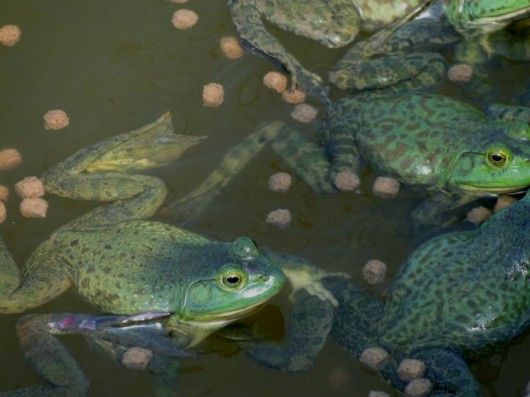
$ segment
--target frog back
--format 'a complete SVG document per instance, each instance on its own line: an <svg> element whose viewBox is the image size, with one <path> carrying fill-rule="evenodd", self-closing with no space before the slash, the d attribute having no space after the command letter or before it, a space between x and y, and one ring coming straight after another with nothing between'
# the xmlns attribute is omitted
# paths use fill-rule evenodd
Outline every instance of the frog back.
<svg viewBox="0 0 530 397"><path fill-rule="evenodd" d="M108 225L108 226L76 231L63 231L53 236L55 251L67 268L72 283L82 298L104 311L115 313L129 314L147 311L175 311L187 287L204 273L200 263L208 263L203 246L214 243L201 236L163 223L144 221L132 221Z"/></svg>
<svg viewBox="0 0 530 397"><path fill-rule="evenodd" d="M390 23L414 11L420 4L424 3L424 1L416 0L404 2L400 1L376 0L354 0L353 2L361 17L363 31L374 32L384 27Z"/></svg>
<svg viewBox="0 0 530 397"><path fill-rule="evenodd" d="M385 305L385 312L382 328L382 342L386 346L404 351L424 347L453 347L470 354L479 353L488 348L512 339L530 325L530 239L530 220L528 216L529 205L524 203L513 211L503 210L476 231L452 233L437 237L416 250L407 261L396 278Z"/></svg>
<svg viewBox="0 0 530 397"><path fill-rule="evenodd" d="M370 164L379 174L393 177L408 185L428 187L436 185L444 186L450 177L455 164L462 153L475 150L480 143L480 133L493 122L476 108L444 96L426 93L411 93L362 96L342 100L336 108L332 123L352 131L354 142L366 163Z"/></svg>

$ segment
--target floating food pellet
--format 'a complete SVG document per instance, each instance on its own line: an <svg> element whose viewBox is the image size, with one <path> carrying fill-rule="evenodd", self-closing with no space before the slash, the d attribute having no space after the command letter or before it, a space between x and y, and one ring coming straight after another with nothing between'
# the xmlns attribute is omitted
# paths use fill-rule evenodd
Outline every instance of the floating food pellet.
<svg viewBox="0 0 530 397"><path fill-rule="evenodd" d="M272 89L279 93L284 93L286 90L288 85L288 81L286 76L278 72L271 71L265 74L263 78L263 83L265 87Z"/></svg>
<svg viewBox="0 0 530 397"><path fill-rule="evenodd" d="M10 24L11 25L5 25L0 28L0 43L6 46L11 47L15 45L20 40L22 32L19 26Z"/></svg>
<svg viewBox="0 0 530 397"><path fill-rule="evenodd" d="M3 201L0 201L0 224L4 222L6 218L6 209L5 205Z"/></svg>
<svg viewBox="0 0 530 397"><path fill-rule="evenodd" d="M384 177L380 176L374 182L372 189L373 194L380 197L387 199L396 197L399 192L400 187L400 183L396 180L392 178L388 177Z"/></svg>
<svg viewBox="0 0 530 397"><path fill-rule="evenodd" d="M368 368L375 371L379 371L385 367L390 361L390 355L383 349L379 347L372 347L364 350L360 356L359 361Z"/></svg>
<svg viewBox="0 0 530 397"><path fill-rule="evenodd" d="M138 347L133 347L126 350L122 357L121 363L125 367L129 369L140 370L144 370L147 366L151 360L153 356L153 352L147 349L142 348Z"/></svg>
<svg viewBox="0 0 530 397"><path fill-rule="evenodd" d="M426 366L424 362L419 360L413 359L405 359L400 362L397 371L398 377L402 380L406 382L411 382L412 380L421 378L425 372Z"/></svg>
<svg viewBox="0 0 530 397"><path fill-rule="evenodd" d="M472 79L473 73L473 67L468 64L463 63L459 64L456 64L450 67L447 73L448 79L456 83L464 83L468 82Z"/></svg>
<svg viewBox="0 0 530 397"><path fill-rule="evenodd" d="M7 170L13 168L17 166L21 163L21 156L17 149L6 149L1 151L0 152L0 170Z"/></svg>
<svg viewBox="0 0 530 397"><path fill-rule="evenodd" d="M43 184L41 180L34 176L30 176L23 179L15 184L15 190L19 197L23 198L42 197L45 193L45 189Z"/></svg>
<svg viewBox="0 0 530 397"><path fill-rule="evenodd" d="M328 375L328 379L333 388L344 388L348 386L352 379L350 372L344 368L340 367L335 367L330 371Z"/></svg>
<svg viewBox="0 0 530 397"><path fill-rule="evenodd" d="M47 214L48 205L47 201L41 198L24 198L20 204L19 209L20 213L25 217L32 218L45 218Z"/></svg>
<svg viewBox="0 0 530 397"><path fill-rule="evenodd" d="M303 91L297 90L284 90L282 94L282 98L284 102L291 104L298 104L304 102L306 99L306 95Z"/></svg>
<svg viewBox="0 0 530 397"><path fill-rule="evenodd" d="M385 263L379 260L373 259L375 260L369 260L364 266L362 270L362 275L364 280L370 284L379 284L383 282L385 278L387 270L387 267Z"/></svg>
<svg viewBox="0 0 530 397"><path fill-rule="evenodd" d="M292 184L292 177L287 173L283 172L279 172L270 176L268 183L269 189L274 192L287 192Z"/></svg>
<svg viewBox="0 0 530 397"><path fill-rule="evenodd" d="M433 386L430 380L426 378L416 379L411 381L405 388L404 393L405 391L405 397L426 397L432 392Z"/></svg>
<svg viewBox="0 0 530 397"><path fill-rule="evenodd" d="M493 212L496 213L507 207L511 205L517 201L514 197L506 195L502 195L497 198L496 203L494 207Z"/></svg>
<svg viewBox="0 0 530 397"><path fill-rule="evenodd" d="M69 123L69 118L63 110L59 109L55 109L53 110L47 111L43 117L44 119L44 128L48 130L58 130L66 127Z"/></svg>
<svg viewBox="0 0 530 397"><path fill-rule="evenodd" d="M291 113L291 117L296 120L303 123L309 123L315 119L318 113L318 109L308 104L302 103L301 104L297 104Z"/></svg>
<svg viewBox="0 0 530 397"><path fill-rule="evenodd" d="M197 14L193 11L188 9L180 9L175 12L172 17L172 22L173 26L177 29L182 30L188 29L192 27L197 23L199 18Z"/></svg>
<svg viewBox="0 0 530 397"><path fill-rule="evenodd" d="M268 214L266 219L266 223L281 229L283 229L289 226L291 222L292 218L290 211L287 209L278 209L272 211Z"/></svg>
<svg viewBox="0 0 530 397"><path fill-rule="evenodd" d="M8 187L1 185L0 186L0 201L5 202L9 201L8 200L9 195L9 191Z"/></svg>
<svg viewBox="0 0 530 397"><path fill-rule="evenodd" d="M220 46L221 50L226 58L231 59L238 59L244 55L244 50L241 46L238 39L234 36L227 36L220 39Z"/></svg>
<svg viewBox="0 0 530 397"><path fill-rule="evenodd" d="M341 171L334 177L334 184L337 189L341 191L353 191L358 188L360 184L360 180L358 176L354 172L350 171Z"/></svg>
<svg viewBox="0 0 530 397"><path fill-rule="evenodd" d="M203 105L207 107L216 107L223 103L224 99L224 90L223 86L217 83L209 83L203 87L203 94L202 92L203 100Z"/></svg>
<svg viewBox="0 0 530 397"><path fill-rule="evenodd" d="M370 391L368 395L368 397L390 397L390 395L389 394L382 391Z"/></svg>
<svg viewBox="0 0 530 397"><path fill-rule="evenodd" d="M479 225L489 218L492 214L492 211L485 207L481 206L480 207L472 208L467 215L467 220L472 223L476 225Z"/></svg>

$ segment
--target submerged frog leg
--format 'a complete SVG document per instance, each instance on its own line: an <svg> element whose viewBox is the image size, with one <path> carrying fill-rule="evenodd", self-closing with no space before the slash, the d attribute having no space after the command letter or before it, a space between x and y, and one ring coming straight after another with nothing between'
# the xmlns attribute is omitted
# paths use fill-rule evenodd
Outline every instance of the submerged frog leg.
<svg viewBox="0 0 530 397"><path fill-rule="evenodd" d="M44 174L43 179L47 191L64 197L87 200L112 201L110 205L98 208L66 225L63 229L87 228L126 220L147 218L153 214L165 198L166 190L164 183L156 177L126 174L126 172L134 172L166 165L178 157L190 147L202 141L205 137L193 137L174 134L170 114L166 113L156 121L134 131L122 134L91 146L76 153Z"/></svg>
<svg viewBox="0 0 530 397"><path fill-rule="evenodd" d="M275 263L279 263L290 282L293 290L290 296L293 302L287 322L285 339L282 344L265 342L242 342L241 346L248 356L261 365L285 371L298 371L305 370L312 366L327 339L333 322L334 313L337 301L331 292L323 285L322 280L330 277L343 278L350 277L342 273L334 273L325 271L314 266L304 259L290 255L277 253L267 250L266 253Z"/></svg>
<svg viewBox="0 0 530 397"><path fill-rule="evenodd" d="M61 342L49 332L48 323L54 315L33 314L21 318L17 325L17 332L22 350L25 357L39 373L48 382L48 386L38 386L7 392L0 392L1 397L33 397L42 396L61 397L71 396L78 397L87 395L89 383L73 357Z"/></svg>
<svg viewBox="0 0 530 397"><path fill-rule="evenodd" d="M280 121L274 121L263 126L248 136L239 144L226 153L217 169L210 174L200 185L190 193L170 204L163 212L169 212L180 223L185 223L196 218L205 211L208 206L218 198L226 186L267 144L272 143L272 147L288 164L292 166L311 187L318 191L329 192L334 190L332 186L327 180L329 172L329 161L326 157L324 150L316 144L309 142L295 130Z"/></svg>
<svg viewBox="0 0 530 397"><path fill-rule="evenodd" d="M358 358L365 349L369 347L377 347L378 343L380 324L383 314L383 303L379 300L372 297L349 281L341 278L332 278L324 280L324 284L333 294L338 302L332 332L333 337L339 344L353 355Z"/></svg>
<svg viewBox="0 0 530 397"><path fill-rule="evenodd" d="M174 397L176 393L179 378L180 368L180 360L174 357L157 354L155 354L149 364L148 367L152 375L152 386L155 397Z"/></svg>
<svg viewBox="0 0 530 397"><path fill-rule="evenodd" d="M529 129L528 125L530 122L530 107L514 105L502 104L493 104L488 106L485 112L487 115L495 119L504 121L509 122L521 122L525 124L521 126L522 128L526 127L526 136L521 136L527 139L530 138L528 130Z"/></svg>
<svg viewBox="0 0 530 397"><path fill-rule="evenodd" d="M262 20L262 13L255 5L248 1L236 0L231 0L229 3L233 22L238 32L244 47L258 55L267 57L276 62L279 62L290 74L294 88L300 89L327 101L329 96L328 89L323 83L320 77L304 68L295 57L291 55L265 27Z"/></svg>
<svg viewBox="0 0 530 397"><path fill-rule="evenodd" d="M445 59L439 53L418 51L410 53L406 52L426 46L430 49L437 46L453 43L460 39L460 35L447 33L448 25L437 19L424 19L414 20L402 26L409 19L405 18L378 32L368 39L353 46L333 68L330 73L329 80L339 88L359 90L393 87L398 91L402 90L435 86L444 79L447 67Z"/></svg>
<svg viewBox="0 0 530 397"><path fill-rule="evenodd" d="M441 348L428 348L414 354L413 358L423 361L426 365L426 371L424 376L430 380L434 386L433 395L437 396L458 397L479 397L483 395L480 390L479 386L472 373L471 373L467 364L459 353Z"/></svg>
<svg viewBox="0 0 530 397"><path fill-rule="evenodd" d="M471 209L465 204L469 204L478 199L477 197L469 194L466 195L450 194L443 192L439 192L434 194L429 198L423 201L412 213L413 224L418 232L423 232L431 230L435 228L448 226L461 218L460 214L464 214Z"/></svg>
<svg viewBox="0 0 530 397"><path fill-rule="evenodd" d="M280 344L264 342L245 342L240 345L248 356L261 365L285 371L298 371L305 370L312 366L323 346L331 329L333 318L334 307L330 301L323 300L301 288L294 296L295 301L289 316L284 344Z"/></svg>

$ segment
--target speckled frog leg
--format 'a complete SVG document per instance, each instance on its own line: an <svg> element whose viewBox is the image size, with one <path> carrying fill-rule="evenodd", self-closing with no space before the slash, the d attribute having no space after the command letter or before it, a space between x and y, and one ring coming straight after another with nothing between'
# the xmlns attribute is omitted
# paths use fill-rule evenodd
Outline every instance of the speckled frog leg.
<svg viewBox="0 0 530 397"><path fill-rule="evenodd" d="M339 88L344 89L363 90L396 86L397 90L435 86L444 79L446 70L446 61L440 54L433 52L422 52L421 49L426 47L430 50L438 46L452 43L457 41L461 38L445 20L433 18L427 18L408 21L417 14L412 13L352 47L330 72L329 80Z"/></svg>
<svg viewBox="0 0 530 397"><path fill-rule="evenodd" d="M324 280L330 278L347 278L348 276L342 273L331 273L317 268L304 259L286 254L281 254L267 251L267 255L277 263L281 264L283 270L289 280L293 290L290 297L293 302L286 325L285 338L282 344L263 342L245 342L241 343L243 349L250 358L261 365L285 371L298 371L305 370L312 366L327 339L332 326L335 309L338 303L334 296L323 284Z"/></svg>
<svg viewBox="0 0 530 397"><path fill-rule="evenodd" d="M24 356L49 384L49 386L41 386L0 393L1 397L14 396L24 397L37 396L83 396L87 394L88 382L75 360L70 353L55 335L76 334L85 336L116 357L120 356L127 347L143 347L156 353L176 357L190 355L172 344L164 328L160 325L156 325L155 321L165 317L169 313L146 313L134 316L97 316L82 314L65 314L34 314L26 316L20 319L17 325L17 333Z"/></svg>
<svg viewBox="0 0 530 397"><path fill-rule="evenodd" d="M156 177L137 175L131 175L124 173L161 166L167 164L180 155L184 150L204 139L199 137L180 136L174 135L170 114L166 113L156 121L134 131L119 135L80 151L76 153L43 175L43 179L47 191L61 196L79 199L109 201L113 203L94 210L64 226L56 232L55 237L63 230L83 229L131 219L139 219L151 216L164 199L166 192L164 183ZM24 273L20 275L4 244L0 244L0 273L3 277L0 293L0 313L11 313L22 312L51 300L69 288L70 282L68 275L63 269L63 259L56 253L53 237L42 243L30 257L24 269Z"/></svg>
<svg viewBox="0 0 530 397"><path fill-rule="evenodd" d="M296 8L289 2L285 2L285 13L275 8L281 7L282 2L255 0L230 0L229 5L232 16L232 20L238 32L245 47L258 55L264 56L281 64L290 74L294 88L300 89L323 100L328 102L329 91L319 76L305 69L295 57L291 55L265 27L262 18L266 18L277 25L295 33L310 37L311 29L307 29L303 33L296 31L297 21L305 17L305 22L319 24L320 18L306 18L300 10L306 8L312 13L339 14L338 9L342 15L337 15L338 21L331 25L324 26L329 30L326 35L340 37L339 34L334 34L333 29L339 26L340 20L349 21L359 20L355 7L347 0L334 1L338 4L335 11L326 1L317 1L299 0ZM339 42L350 42L357 32L358 23L352 22L348 32L349 37ZM314 31L315 39L319 39L318 32L323 27L315 26ZM331 39L328 44L334 45Z"/></svg>
<svg viewBox="0 0 530 397"><path fill-rule="evenodd" d="M272 143L273 148L287 164L294 168L300 175L316 192L334 192L334 187L328 180L330 163L322 147L306 140L298 131L280 121L274 121L263 126L248 136L239 144L230 150L223 158L219 166L195 189L183 197L170 204L163 212L170 214L172 218L180 224L184 224L197 218L218 198L226 186L267 144Z"/></svg>

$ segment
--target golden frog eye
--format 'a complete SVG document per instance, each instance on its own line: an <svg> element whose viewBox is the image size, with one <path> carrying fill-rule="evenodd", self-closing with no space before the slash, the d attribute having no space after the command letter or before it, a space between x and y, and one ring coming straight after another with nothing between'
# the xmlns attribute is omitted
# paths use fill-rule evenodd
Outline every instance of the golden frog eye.
<svg viewBox="0 0 530 397"><path fill-rule="evenodd" d="M247 279L244 274L232 271L233 272L228 272L222 275L221 280L220 280L223 287L230 289L234 289L242 287L245 282L246 284L246 279Z"/></svg>
<svg viewBox="0 0 530 397"><path fill-rule="evenodd" d="M511 160L511 154L505 151L498 149L489 149L486 154L486 158L488 163L493 166L497 168L501 168L506 166L510 164Z"/></svg>

